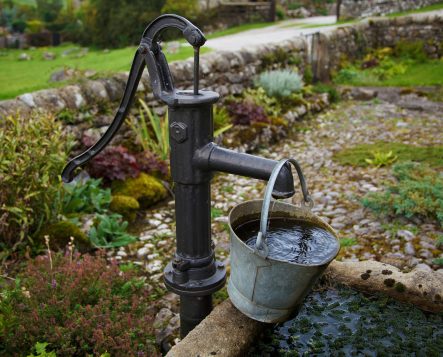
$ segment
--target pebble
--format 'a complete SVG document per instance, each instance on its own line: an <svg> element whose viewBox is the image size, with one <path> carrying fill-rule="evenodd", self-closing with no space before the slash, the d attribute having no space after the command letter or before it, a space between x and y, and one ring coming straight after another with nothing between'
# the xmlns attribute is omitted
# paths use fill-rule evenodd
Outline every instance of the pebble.
<svg viewBox="0 0 443 357"><path fill-rule="evenodd" d="M411 242L407 242L404 247L404 250L405 254L409 255L414 256L416 252L414 247Z"/></svg>
<svg viewBox="0 0 443 357"><path fill-rule="evenodd" d="M138 259L142 259L143 258L149 253L150 249L146 247L141 247L143 248L138 249L136 254Z"/></svg>
<svg viewBox="0 0 443 357"><path fill-rule="evenodd" d="M398 230L396 235L400 238L402 238L407 241L410 241L414 239L415 237L415 235L411 232L408 230Z"/></svg>
<svg viewBox="0 0 443 357"><path fill-rule="evenodd" d="M124 251L123 250L119 250L117 253L117 256L122 257L127 257L128 254Z"/></svg>

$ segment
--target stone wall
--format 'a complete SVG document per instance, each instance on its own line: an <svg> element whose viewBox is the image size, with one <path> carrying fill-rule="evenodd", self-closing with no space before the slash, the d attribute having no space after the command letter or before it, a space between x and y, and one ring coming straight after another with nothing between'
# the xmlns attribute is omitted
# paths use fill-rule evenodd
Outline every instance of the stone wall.
<svg viewBox="0 0 443 357"><path fill-rule="evenodd" d="M371 20L355 25L341 27L331 31L325 31L310 37L298 37L281 43L255 47L235 52L215 52L203 55L200 61L201 81L200 87L217 91L223 97L232 94L236 94L252 84L254 76L264 68L277 67L289 59L297 58L302 71L307 62L311 62L316 78L327 80L333 70L337 69L344 57L351 60L363 56L368 48L392 46L400 40L423 40L429 56L435 58L443 55L443 16L426 16ZM50 112L56 113L66 109L76 111L99 104L110 103L114 112L123 93L128 74L115 74L110 78L95 80L86 79L79 83L56 89L48 89L22 95L15 99L0 102L0 124L2 117L20 111L24 116L36 109L43 109ZM193 76L193 59L169 64L177 88L191 89ZM138 94L161 113L164 109L153 97L147 72L145 71L138 89Z"/></svg>
<svg viewBox="0 0 443 357"><path fill-rule="evenodd" d="M340 63L344 60L352 60L360 58L365 54L368 49L391 47L400 41L423 41L425 50L430 58L440 58L443 54L443 17L435 15L415 17L412 16L389 19L380 19L370 20L351 26L347 26L341 27L333 31L318 34L312 37L312 53L311 57L315 59L313 67L315 77L322 80L328 80L331 73L340 67Z"/></svg>
<svg viewBox="0 0 443 357"><path fill-rule="evenodd" d="M342 0L341 11L341 18L353 18L377 16L398 12L422 8L423 7L441 2L441 0Z"/></svg>

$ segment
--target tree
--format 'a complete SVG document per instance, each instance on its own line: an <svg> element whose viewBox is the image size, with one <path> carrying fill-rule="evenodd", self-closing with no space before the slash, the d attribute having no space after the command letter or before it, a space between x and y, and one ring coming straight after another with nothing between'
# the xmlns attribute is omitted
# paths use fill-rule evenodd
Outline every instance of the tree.
<svg viewBox="0 0 443 357"><path fill-rule="evenodd" d="M177 14L192 19L196 17L198 13L198 7L197 0L166 0L166 2L162 9L162 13L168 13Z"/></svg>
<svg viewBox="0 0 443 357"><path fill-rule="evenodd" d="M337 23L340 19L340 10L342 2L342 0L337 0L336 9L336 15L337 21L336 19Z"/></svg>

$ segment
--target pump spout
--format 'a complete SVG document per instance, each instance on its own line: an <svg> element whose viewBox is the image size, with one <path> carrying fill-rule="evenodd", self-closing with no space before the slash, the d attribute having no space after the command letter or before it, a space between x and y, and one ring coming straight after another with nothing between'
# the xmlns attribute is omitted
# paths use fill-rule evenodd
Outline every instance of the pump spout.
<svg viewBox="0 0 443 357"><path fill-rule="evenodd" d="M244 153L240 153L220 147L213 143L209 143L195 153L194 160L194 164L199 168L204 170L225 172L263 180L268 180L275 166L278 162L274 160L259 157ZM290 165L286 164L279 173L272 193L273 197L279 199L288 198L294 195L294 183Z"/></svg>

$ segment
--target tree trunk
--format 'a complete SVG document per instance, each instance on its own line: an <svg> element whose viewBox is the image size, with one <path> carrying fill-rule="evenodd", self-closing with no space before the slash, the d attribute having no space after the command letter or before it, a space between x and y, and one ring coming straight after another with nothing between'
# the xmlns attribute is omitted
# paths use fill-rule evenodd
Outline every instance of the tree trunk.
<svg viewBox="0 0 443 357"><path fill-rule="evenodd" d="M276 0L271 0L270 2L269 17L269 21L271 22L275 22L276 14Z"/></svg>
<svg viewBox="0 0 443 357"><path fill-rule="evenodd" d="M336 17L337 17L336 21L338 22L340 19L340 10L342 2L342 0L337 0L336 9Z"/></svg>

